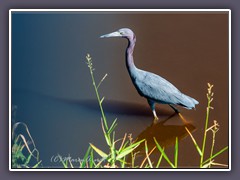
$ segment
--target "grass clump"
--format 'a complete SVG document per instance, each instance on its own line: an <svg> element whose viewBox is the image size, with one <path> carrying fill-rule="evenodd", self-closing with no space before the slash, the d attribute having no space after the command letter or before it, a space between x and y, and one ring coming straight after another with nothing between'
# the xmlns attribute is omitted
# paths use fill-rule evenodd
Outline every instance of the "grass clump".
<svg viewBox="0 0 240 180"><path fill-rule="evenodd" d="M214 109L211 104L213 102L213 98L214 94L212 91L213 85L212 86L209 82L208 85L208 91L206 95L207 97L207 103L206 116L205 123L204 134L203 138L202 147L200 147L193 136L187 128L186 129L186 130L189 134L199 154L200 158L200 162L199 167L202 168L211 168L212 165L226 167L228 167L228 165L214 162L214 158L221 154L227 150L228 150L228 146L226 146L219 151L215 153L213 153L214 151L214 149L216 134L217 133L219 129L219 125L216 120L213 121L213 125L209 127L208 123L209 125L210 110ZM210 131L212 131L212 142L210 152L210 157L209 157L204 161L206 147L207 133Z"/></svg>
<svg viewBox="0 0 240 180"><path fill-rule="evenodd" d="M37 149L32 137L26 124L22 122L18 122L14 124L12 128L12 147L11 151L12 155L11 161L12 159L12 168L39 168L41 163L41 160L39 160L39 152ZM27 134L30 140L28 141L25 135L24 134L23 136L24 132L17 134L16 135L16 130L20 127L18 126L23 126L24 128L25 133ZM31 147L32 145L32 149Z"/></svg>
<svg viewBox="0 0 240 180"><path fill-rule="evenodd" d="M136 147L140 145L144 140L132 143L128 140L126 140L126 138L127 134L125 134L124 138L115 140L115 128L117 125L117 119L114 120L111 125L108 125L107 119L104 112L102 104L103 104L104 98L103 96L101 99L98 90L100 86L103 81L107 76L107 74L104 76L98 84L96 84L94 76L94 70L92 62L92 59L88 53L86 57L88 67L89 67L93 85L98 102L102 117L101 118L101 122L102 128L106 142L109 148L109 152L104 152L98 148L94 145L90 143L90 146L102 159L107 161L107 164L103 165L101 161L97 166L98 167L106 167L113 168L120 167L124 168L126 164L125 160L127 155L129 155ZM120 147L116 148L116 143L120 143Z"/></svg>

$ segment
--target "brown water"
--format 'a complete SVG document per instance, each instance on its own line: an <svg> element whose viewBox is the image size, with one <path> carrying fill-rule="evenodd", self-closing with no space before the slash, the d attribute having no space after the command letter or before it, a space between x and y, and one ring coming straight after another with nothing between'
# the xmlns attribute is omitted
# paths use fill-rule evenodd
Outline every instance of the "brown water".
<svg viewBox="0 0 240 180"><path fill-rule="evenodd" d="M86 53L90 53L93 59L94 71L97 81L106 73L109 74L101 86L100 94L106 98L103 104L109 122L118 117L118 125L116 129L116 138L122 138L125 133L131 133L134 139L147 139L150 148L154 146L152 137L156 137L160 144L167 147L166 152L173 161L175 137L179 136L179 167L195 167L199 165L200 158L190 138L185 130L185 125L191 130L197 142L201 145L203 138L207 102L206 95L208 82L214 85L214 100L212 104L214 108L210 113L209 125L213 125L213 120L217 120L220 126L216 136L215 152L228 145L229 132L228 103L229 94L228 89L228 15L219 13L170 13L148 14L129 14L123 14L93 15L72 14L64 15L54 15L49 14L47 18L43 15L33 15L26 16L16 15L16 22L26 22L21 28L13 26L13 37L18 41L13 43L13 81L12 104L17 105L17 119L27 123L38 148L45 167L57 167L59 163L51 162L51 157L61 153L64 157L70 155L74 158L83 157L90 142L102 149L107 150L100 124L100 112L93 89L88 68L84 61ZM135 64L138 68L158 74L172 83L181 91L199 101L196 110L187 110L179 107L181 113L188 123L184 124L180 117L167 105L157 105L157 113L161 122L152 126L152 114L145 98L140 97L132 84L125 66L125 49L127 45L127 40L114 38L108 39L98 39L100 35L114 31L123 27L129 27L135 32L137 39L134 55ZM21 40L21 35L25 38L29 36L29 43L34 35L29 35L27 31L40 33L34 44L25 44ZM219 163L228 164L228 153L225 152L214 160ZM206 149L206 158L209 154L212 136L209 132ZM155 162L159 155L156 150L151 157ZM48 41L50 36L56 39ZM168 167L166 163L163 163L163 167ZM145 147L139 147L140 152ZM29 51L31 47L31 56Z"/></svg>

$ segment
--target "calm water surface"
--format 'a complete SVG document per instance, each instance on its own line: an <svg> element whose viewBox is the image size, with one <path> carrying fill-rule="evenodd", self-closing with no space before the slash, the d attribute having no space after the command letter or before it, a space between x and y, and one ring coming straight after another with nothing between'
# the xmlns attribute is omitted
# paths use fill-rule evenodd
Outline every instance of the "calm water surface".
<svg viewBox="0 0 240 180"><path fill-rule="evenodd" d="M126 132L132 135L133 139L147 139L149 148L154 147L152 137L156 137L160 144L167 147L166 152L173 161L175 137L179 136L179 167L194 167L199 165L199 156L190 138L186 133L185 125L191 130L198 143L202 143L207 101L206 96L208 82L214 84L214 100L212 105L215 109L211 111L209 124L213 124L213 120L217 120L220 126L216 139L215 152L228 145L229 122L228 113L228 14L188 14L169 13L149 14L95 14L69 13L14 13L12 20L12 102L17 108L15 120L25 122L28 126L34 140L40 153L40 157L45 167L58 167L60 163L54 162L52 158L59 154L76 158L83 157L88 147L90 142L107 152L106 144L103 135L100 122L101 115L99 110L85 58L86 54L90 53L93 59L95 78L98 82L107 72L108 76L101 85L100 94L106 97L103 104L109 123L118 117L118 124L116 131L117 138L122 138ZM123 27L129 27L135 32L137 39L134 55L135 63L138 68L153 72L167 79L184 93L200 101L195 110L179 109L188 123L184 124L180 117L167 105L157 105L157 113L160 119L158 124L152 125L153 116L146 100L138 95L129 77L125 64L125 49L128 42L124 39L100 39L99 36L116 30ZM216 162L228 164L228 153L225 153L216 158ZM209 155L211 142L211 133L207 142L207 155ZM154 161L159 158L159 153L153 153L152 157ZM141 152L145 148L140 146L137 150Z"/></svg>

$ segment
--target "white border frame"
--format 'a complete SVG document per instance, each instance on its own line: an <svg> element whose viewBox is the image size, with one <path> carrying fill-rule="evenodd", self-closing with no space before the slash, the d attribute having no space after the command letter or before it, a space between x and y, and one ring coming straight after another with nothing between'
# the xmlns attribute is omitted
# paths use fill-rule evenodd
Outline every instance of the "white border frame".
<svg viewBox="0 0 240 180"><path fill-rule="evenodd" d="M231 171L231 10L229 9L10 9L9 12L9 171ZM56 169L52 168L34 169L12 169L11 164L11 111L12 107L11 100L12 91L11 86L11 60L12 62L11 53L11 44L12 40L11 35L12 29L11 25L12 21L12 12L172 12L224 12L228 12L229 16L229 52L229 141L228 153L229 165L228 163L229 167L228 169L202 169L198 168L180 169L182 168L176 169L121 169L76 169L60 169L56 168Z"/></svg>

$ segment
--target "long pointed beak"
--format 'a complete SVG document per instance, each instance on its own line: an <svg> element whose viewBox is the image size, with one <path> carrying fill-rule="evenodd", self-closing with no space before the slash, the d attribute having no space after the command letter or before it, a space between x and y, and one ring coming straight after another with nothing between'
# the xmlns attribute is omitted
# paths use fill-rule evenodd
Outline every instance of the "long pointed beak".
<svg viewBox="0 0 240 180"><path fill-rule="evenodd" d="M122 35L117 31L115 32L114 32L104 35L100 36L100 38L104 38L113 37L122 37Z"/></svg>

